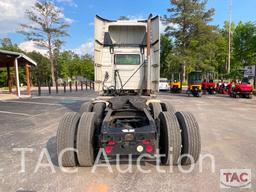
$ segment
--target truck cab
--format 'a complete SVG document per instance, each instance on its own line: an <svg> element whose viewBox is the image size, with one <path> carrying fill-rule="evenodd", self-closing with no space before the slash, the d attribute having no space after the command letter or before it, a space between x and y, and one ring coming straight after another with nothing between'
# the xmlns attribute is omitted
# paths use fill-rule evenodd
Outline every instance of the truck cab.
<svg viewBox="0 0 256 192"><path fill-rule="evenodd" d="M148 22L147 20L141 21L125 20L109 20L96 16L95 19L95 46L94 50L95 62L95 90L104 93L108 93L109 90L117 94L128 93L138 93L141 91L152 93L158 91L158 87L160 75L160 49L159 26L160 19L158 16L153 18ZM150 51L147 51L147 31L149 30L151 35L150 42Z"/></svg>

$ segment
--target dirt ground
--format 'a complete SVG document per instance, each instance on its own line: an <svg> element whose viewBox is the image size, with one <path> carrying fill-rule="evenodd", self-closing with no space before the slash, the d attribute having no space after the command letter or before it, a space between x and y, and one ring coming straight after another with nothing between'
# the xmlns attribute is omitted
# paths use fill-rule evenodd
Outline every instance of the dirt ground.
<svg viewBox="0 0 256 192"><path fill-rule="evenodd" d="M144 163L141 168L149 171L151 173L141 173L135 165L132 168L132 172L128 173L120 173L114 165L111 166L112 172L106 167L98 167L93 174L91 168L80 168L74 173L65 173L58 167L56 152L56 131L58 126L58 122L65 112L72 111L78 111L81 104L96 96L92 93L83 94L68 96L54 96L34 97L30 99L4 101L0 101L0 191L6 192L25 191L92 192L121 192L125 191L130 192L137 191L141 192L172 191L200 191L204 192L221 191L256 191L256 99L235 99L220 95L214 96L204 96L201 98L188 97L184 95L174 95L167 93L160 93L159 99L171 101L178 111L188 111L192 112L198 121L201 132L202 147L201 154L214 156L214 163L208 157L201 163L197 163L191 173L184 173L177 167L170 167L160 166L164 173L159 173L153 163ZM220 189L220 169L251 169L252 177L252 184L250 189ZM25 171L21 171L22 167L21 162L21 152L17 151L17 148L27 148L28 152L25 153ZM45 154L49 154L54 166L52 169L48 166L47 156ZM47 165L44 167L37 167L38 161ZM127 168L127 164L121 164L121 170ZM42 162L40 158L40 154L44 155ZM71 172L75 169L67 169ZM202 170L199 169L202 164Z"/></svg>

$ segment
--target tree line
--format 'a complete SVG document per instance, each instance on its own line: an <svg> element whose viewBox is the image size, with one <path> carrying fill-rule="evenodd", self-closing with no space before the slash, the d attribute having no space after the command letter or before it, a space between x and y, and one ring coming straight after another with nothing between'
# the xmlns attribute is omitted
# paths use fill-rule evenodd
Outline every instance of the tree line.
<svg viewBox="0 0 256 192"><path fill-rule="evenodd" d="M168 14L163 16L163 22L166 26L165 33L161 35L161 76L164 77L171 78L171 74L174 72L178 72L182 74L183 81L185 80L188 73L195 70L199 70L203 72L213 72L218 74L219 78L241 78L243 67L249 65L256 64L256 26L254 22L239 22L237 25L226 21L222 27L214 25L212 23L215 10L206 8L207 4L207 0L170 0L170 6L167 11ZM228 73L228 61L229 39L229 28L231 28L231 60L230 73Z"/></svg>
<svg viewBox="0 0 256 192"><path fill-rule="evenodd" d="M64 51L59 53L56 64L55 69L56 80L61 79L67 81L76 80L77 77L81 77L90 80L94 80L94 69L93 60L91 55L78 55L71 51ZM51 75L51 69L50 64L49 57L38 52L26 52L20 49L17 44L13 44L9 38L0 39L0 49L17 52L24 53L32 59L37 62L38 65L35 68L34 65L31 69L31 79L33 84L35 85L39 82L43 85L48 85L49 82L52 82ZM4 68L0 68L0 87L7 87L7 70ZM25 73L23 68L19 68L20 83L25 84L26 80L25 79ZM12 72L14 75L14 67Z"/></svg>
<svg viewBox="0 0 256 192"><path fill-rule="evenodd" d="M170 6L167 10L167 14L162 17L162 21L166 26L165 32L161 36L161 76L171 79L172 72L180 72L184 81L188 73L195 70L199 70L205 72L213 72L218 74L219 78L236 78L241 77L243 66L255 64L256 56L256 26L254 22L250 22L230 23L226 21L222 27L218 26L212 24L215 9L207 9L207 0L170 0ZM21 29L19 33L23 34L28 40L32 40L38 46L48 50L48 55L43 55L37 52L25 53L39 64L32 69L32 80L35 85L38 80L46 84L50 81L54 84L60 78L68 80L77 76L81 76L93 80L94 73L93 60L92 56L88 55L80 56L71 51L62 51L62 47L65 42L64 39L69 36L68 32L69 24L64 18L63 10L57 7L52 1L44 0L35 3L33 8L25 12L31 24L21 24ZM10 39L5 38L0 41L0 48L12 51L25 52L19 49L17 45L12 43ZM228 74L229 27L231 30L231 69ZM0 85L3 86L6 82L6 69L0 69ZM128 18L123 16L119 18L127 21ZM25 81L21 72L21 82Z"/></svg>
<svg viewBox="0 0 256 192"><path fill-rule="evenodd" d="M69 25L68 21L64 17L63 10L55 5L52 1L44 0L41 1L37 1L31 9L26 11L26 17L30 20L30 24L20 24L21 29L19 33L24 35L28 41L32 41L39 47L47 50L48 55L43 55L38 52L26 53L22 50L8 38L5 38L0 41L0 49L25 53L30 57L37 62L38 66L32 68L32 82L35 84L39 82L42 84L49 84L49 82L54 85L60 77L61 78L67 81L79 76L93 81L94 71L92 56L88 55L78 55L71 51L62 51L61 48L65 42L63 38L69 36L68 31ZM6 86L7 78L7 74L6 69L0 69L0 86ZM24 77L23 68L20 72L21 83L25 83Z"/></svg>

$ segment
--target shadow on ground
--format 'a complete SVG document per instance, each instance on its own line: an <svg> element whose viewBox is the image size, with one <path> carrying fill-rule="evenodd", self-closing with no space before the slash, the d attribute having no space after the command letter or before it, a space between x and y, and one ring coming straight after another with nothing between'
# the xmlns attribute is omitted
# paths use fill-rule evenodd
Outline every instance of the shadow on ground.
<svg viewBox="0 0 256 192"><path fill-rule="evenodd" d="M47 144L46 148L47 146L47 150L50 155L51 160L53 164L54 165L59 167L58 161L57 150L57 143L56 136L53 137L52 137L48 140Z"/></svg>

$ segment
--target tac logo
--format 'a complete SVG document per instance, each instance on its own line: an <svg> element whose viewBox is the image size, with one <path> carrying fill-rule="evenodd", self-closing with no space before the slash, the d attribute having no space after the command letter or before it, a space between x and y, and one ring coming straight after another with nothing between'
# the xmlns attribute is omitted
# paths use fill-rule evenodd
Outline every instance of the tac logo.
<svg viewBox="0 0 256 192"><path fill-rule="evenodd" d="M220 187L223 188L251 188L251 170L249 169L221 169L220 172Z"/></svg>

